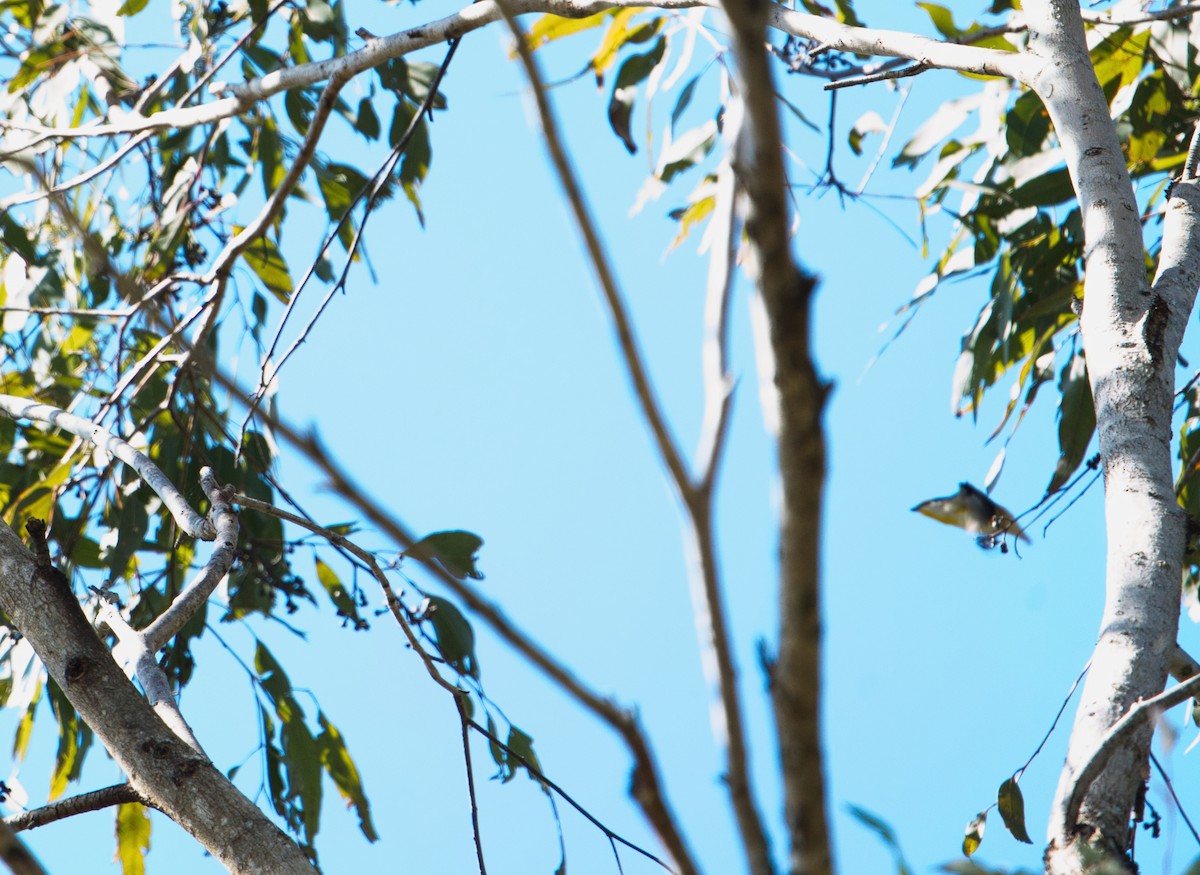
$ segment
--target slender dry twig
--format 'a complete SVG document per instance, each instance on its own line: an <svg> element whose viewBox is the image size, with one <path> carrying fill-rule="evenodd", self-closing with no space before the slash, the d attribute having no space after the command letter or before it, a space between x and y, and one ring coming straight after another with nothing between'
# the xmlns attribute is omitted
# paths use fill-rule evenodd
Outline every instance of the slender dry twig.
<svg viewBox="0 0 1200 875"><path fill-rule="evenodd" d="M477 722L468 718L471 727L514 759L534 777L564 800L605 835L614 846L618 843L633 850L656 863L669 872L670 868L665 862L650 852L627 840L607 827L545 774L538 766L510 747L506 743ZM617 863L619 868L620 864L618 856Z"/></svg>
<svg viewBox="0 0 1200 875"><path fill-rule="evenodd" d="M193 537L213 541L217 533L212 523L194 510L174 485L149 458L106 429L92 421L51 406L16 396L0 395L0 412L14 419L27 419L50 424L82 439L122 461L134 469L144 482L157 493L182 529Z"/></svg>
<svg viewBox="0 0 1200 875"><path fill-rule="evenodd" d="M143 797L128 783L122 783L65 798L41 807L7 816L2 820L16 832L33 829L79 814L134 802L153 807L148 800Z"/></svg>
<svg viewBox="0 0 1200 875"><path fill-rule="evenodd" d="M913 77L934 68L926 61L922 60L909 66L854 77L842 78L828 83L824 86L824 90L828 91L855 86L859 86L881 81L886 81Z"/></svg>
<svg viewBox="0 0 1200 875"><path fill-rule="evenodd" d="M335 228L326 238L316 257L321 258L347 221L361 199L366 198L364 215L356 230L346 255L343 270L338 282L331 286L311 317L278 361L272 360L283 330L315 268L316 259L290 297L262 363L259 388L255 391L239 432L244 434L262 399L286 363L307 339L309 334L336 294L344 290L349 270L359 248L370 215L396 164L404 154L423 117L431 112L442 80L457 50L460 40L455 38L450 43L443 61L428 88L426 96L388 157L371 179L354 197L344 211Z"/></svg>
<svg viewBox="0 0 1200 875"><path fill-rule="evenodd" d="M467 693L442 678L432 657L426 652L413 632L398 599L372 554L344 536L301 517L247 496L235 495L233 501L244 508L269 514L326 538L331 544L345 549L363 562L380 583L386 594L389 606L413 648L426 664L430 676L461 702ZM474 721L468 720L469 725L516 758L538 779L570 804L610 839L625 845L667 868L666 864L651 853L621 837L597 819L543 773ZM455 579L436 567L430 567L444 582ZM414 543L411 539L406 544Z"/></svg>
<svg viewBox="0 0 1200 875"><path fill-rule="evenodd" d="M726 746L725 780L753 872L769 872L769 854L765 830L753 794L737 676L719 577L712 520L712 491L729 418L731 383L727 370L728 300L732 279L734 177L731 166L726 168L723 205L714 234L706 319L709 334L705 344L706 425L699 452L701 468L698 484L687 470L667 424L634 333L631 318L558 129L558 125L535 60L515 19L505 14L528 77L546 145L586 247L617 335L618 345L643 416L651 432L664 465L686 511L691 542L693 604L701 647L712 652L702 662L710 671ZM501 0L502 13L508 0Z"/></svg>
<svg viewBox="0 0 1200 875"><path fill-rule="evenodd" d="M466 703L462 697L456 697L455 702L460 721L463 751L467 781L473 833L480 875L486 875L486 867L479 825L479 817L470 748L469 728L471 722L466 709Z"/></svg>
<svg viewBox="0 0 1200 875"><path fill-rule="evenodd" d="M526 659L573 699L620 735L634 760L631 793L680 868L680 875L694 875L699 872L666 799L654 755L635 715L582 683L564 663L552 656L512 622L499 607L441 568L430 565L430 570L447 589L519 654ZM387 513L327 455L313 436L302 435L279 417L262 412L275 432L300 452L329 479L331 488L403 549L411 548L418 540L404 525ZM247 397L240 386L213 365L206 351L199 351L198 358L209 371L212 378L235 398Z"/></svg>
<svg viewBox="0 0 1200 875"><path fill-rule="evenodd" d="M1200 834L1189 817L1174 789L1173 783L1152 751L1149 756L1151 762L1158 772L1165 785L1170 796L1193 838L1200 844Z"/></svg>
<svg viewBox="0 0 1200 875"><path fill-rule="evenodd" d="M237 493L232 500L244 508L271 515L319 535L336 547L346 550L362 562L379 584L384 593L389 610L401 628L409 644L422 660L430 677L438 684L457 698L462 697L465 692L442 677L432 656L426 651L413 631L402 604L373 554L342 535L302 517L261 501Z"/></svg>

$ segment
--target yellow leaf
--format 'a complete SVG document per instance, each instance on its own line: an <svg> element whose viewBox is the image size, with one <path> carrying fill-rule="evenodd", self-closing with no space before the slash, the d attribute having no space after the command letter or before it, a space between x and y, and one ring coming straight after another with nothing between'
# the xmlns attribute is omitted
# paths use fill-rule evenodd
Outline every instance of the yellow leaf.
<svg viewBox="0 0 1200 875"><path fill-rule="evenodd" d="M138 803L127 803L119 806L116 819L117 857L122 867L123 875L145 875L145 856L150 847L151 823L146 808Z"/></svg>

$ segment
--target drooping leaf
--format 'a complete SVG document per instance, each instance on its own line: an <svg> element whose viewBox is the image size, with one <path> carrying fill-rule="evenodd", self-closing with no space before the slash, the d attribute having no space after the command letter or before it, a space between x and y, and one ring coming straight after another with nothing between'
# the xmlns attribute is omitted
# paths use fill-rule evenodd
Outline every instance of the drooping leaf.
<svg viewBox="0 0 1200 875"><path fill-rule="evenodd" d="M999 789L997 799L998 809L1006 827L1017 841L1028 844L1033 843L1026 830L1023 796L1016 781L1011 778L1004 781Z"/></svg>
<svg viewBox="0 0 1200 875"><path fill-rule="evenodd" d="M625 60L618 73L608 107L608 116L610 125L632 155L638 150L630 128L633 105L637 87L662 60L666 45L665 38L660 38L652 49L644 53L634 55Z"/></svg>
<svg viewBox="0 0 1200 875"><path fill-rule="evenodd" d="M365 628L367 624L360 617L355 601L331 567L318 557L315 560L317 577L333 603L338 616L343 618L356 629Z"/></svg>
<svg viewBox="0 0 1200 875"><path fill-rule="evenodd" d="M118 806L116 819L117 857L121 865L123 875L145 875L145 857L150 848L151 834L151 822L146 808L139 803L125 803Z"/></svg>
<svg viewBox="0 0 1200 875"><path fill-rule="evenodd" d="M987 810L981 812L967 825L962 845L962 853L968 857L972 856L979 848L986 828Z"/></svg>
<svg viewBox="0 0 1200 875"><path fill-rule="evenodd" d="M478 665L474 649L475 638L473 630L468 620L454 604L446 599L437 596L428 598L428 605L425 614L434 629L439 653L446 662L461 673L473 677L478 677Z"/></svg>
<svg viewBox="0 0 1200 875"><path fill-rule="evenodd" d="M894 830L883 820L871 813L857 806L851 805L847 807L850 814L862 824L872 831L887 847L891 851L896 867L897 875L912 875L912 871L904 857Z"/></svg>
<svg viewBox="0 0 1200 875"><path fill-rule="evenodd" d="M294 285L286 262L275 243L264 234L255 239L242 253L243 258L267 290L282 303L287 303L294 289ZM235 234L245 229L235 226Z"/></svg>
<svg viewBox="0 0 1200 875"><path fill-rule="evenodd" d="M1060 455L1053 475L1046 492L1054 492L1066 483L1082 463L1095 430L1096 418L1084 354L1080 350L1063 369L1059 385L1061 395L1058 432Z"/></svg>
<svg viewBox="0 0 1200 875"><path fill-rule="evenodd" d="M484 541L477 535L471 532L459 530L450 530L430 534L411 546L403 555L431 565L437 563L453 576L461 579L470 578L481 581L485 577L476 567L476 556Z"/></svg>
<svg viewBox="0 0 1200 875"><path fill-rule="evenodd" d="M379 839L371 818L370 808L357 767L350 755L339 730L327 718L323 712L318 712L318 721L322 730L317 739L322 763L343 798L354 807L359 819L360 830L370 843Z"/></svg>

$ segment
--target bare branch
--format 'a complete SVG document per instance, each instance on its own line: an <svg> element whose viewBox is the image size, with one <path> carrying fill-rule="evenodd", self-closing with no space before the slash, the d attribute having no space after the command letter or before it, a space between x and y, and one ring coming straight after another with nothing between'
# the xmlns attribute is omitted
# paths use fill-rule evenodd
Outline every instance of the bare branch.
<svg viewBox="0 0 1200 875"><path fill-rule="evenodd" d="M1200 674L1151 698L1138 702L1119 720L1112 726L1074 777L1072 790L1067 794L1062 817L1065 824L1072 825L1077 822L1081 806L1088 790L1115 752L1126 744L1132 736L1149 720L1200 692Z"/></svg>
<svg viewBox="0 0 1200 875"><path fill-rule="evenodd" d="M471 811L472 827L480 875L486 875L486 867L479 825L478 809L470 748L470 742L469 733L470 721L466 708L466 703L461 697L456 697L455 701L460 721L464 760L468 787L468 794Z"/></svg>
<svg viewBox="0 0 1200 875"><path fill-rule="evenodd" d="M217 533L212 523L190 507L186 499L151 460L128 443L94 422L51 406L16 396L0 395L0 411L14 419L26 419L48 423L98 447L133 468L164 502L181 528L191 536L205 540L213 540Z"/></svg>
<svg viewBox="0 0 1200 875"><path fill-rule="evenodd" d="M868 84L880 81L895 80L905 78L914 77L933 68L931 64L923 60L910 66L888 70L856 77L839 79L824 85L826 91Z"/></svg>
<svg viewBox="0 0 1200 875"><path fill-rule="evenodd" d="M200 755L208 758L190 726L180 711L164 669L157 662L154 651L148 648L144 636L132 629L113 604L103 602L99 611L98 620L112 630L118 642L113 654L118 663L127 663L126 675L136 674L147 700L163 722L183 741Z"/></svg>
<svg viewBox="0 0 1200 875"><path fill-rule="evenodd" d="M16 835L16 831L7 823L0 820L0 859L9 870L15 875L46 875L45 871L21 840Z"/></svg>
<svg viewBox="0 0 1200 875"><path fill-rule="evenodd" d="M76 815L119 805L136 802L150 807L154 807L127 782L80 794L63 799L38 808L5 817L2 821L16 832L33 829Z"/></svg>
<svg viewBox="0 0 1200 875"><path fill-rule="evenodd" d="M845 26L749 0L723 0L729 23L738 87L745 109L744 131L733 164L747 201L745 232L749 254L748 272L754 279L768 324L773 373L764 406L773 408L779 424L778 451L781 484L779 649L771 680L784 790L784 814L789 845L788 872L821 875L833 872L827 813L821 719L821 635L820 574L822 503L825 478L825 444L822 419L828 389L813 364L811 345L811 301L817 280L800 269L791 253L789 187L782 156L782 139L771 60L762 49L768 21L810 26L809 37L843 50L859 39L875 47L867 52L889 54L888 39L916 49L923 44L919 38ZM978 64L985 50L928 42L931 50L912 53L937 63L935 50L948 65L968 57ZM752 861L752 873L771 873L774 867L763 837L759 858ZM1007 52L993 61L1010 69L1014 66Z"/></svg>
<svg viewBox="0 0 1200 875"><path fill-rule="evenodd" d="M230 491L218 484L211 468L201 468L201 485L210 503L210 519L216 533L214 548L205 565L188 586L183 589L166 610L141 632L146 647L152 655L168 643L206 601L233 565L239 532L239 521L231 506Z"/></svg>

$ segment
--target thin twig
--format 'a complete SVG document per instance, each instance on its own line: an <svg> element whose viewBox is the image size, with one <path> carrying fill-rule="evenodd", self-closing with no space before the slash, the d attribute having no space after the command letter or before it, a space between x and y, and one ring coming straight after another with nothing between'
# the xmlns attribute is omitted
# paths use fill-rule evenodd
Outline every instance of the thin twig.
<svg viewBox="0 0 1200 875"><path fill-rule="evenodd" d="M1185 824L1195 840L1200 846L1200 835L1188 815L1174 789L1172 782L1152 751L1149 756L1151 762L1155 767L1164 783L1168 792Z"/></svg>
<svg viewBox="0 0 1200 875"><path fill-rule="evenodd" d="M933 68L931 64L923 60L909 66L896 69L892 69L866 75L841 79L827 83L824 87L824 90L830 91L848 87L859 86L881 81L894 80L916 76Z"/></svg>
<svg viewBox="0 0 1200 875"><path fill-rule="evenodd" d="M1014 782L1018 780L1040 753L1052 735L1067 706L1073 697L1075 692L1083 680L1091 666L1091 661L1089 660L1076 678L1063 701L1050 726L1037 747L1024 764L1014 774Z"/></svg>
<svg viewBox="0 0 1200 875"><path fill-rule="evenodd" d="M468 722L471 727L516 760L534 777L564 800L601 832L611 841L625 846L656 863L668 872L672 871L666 863L654 854L627 840L606 826L546 775L543 771L484 727L469 717Z"/></svg>
<svg viewBox="0 0 1200 875"><path fill-rule="evenodd" d="M79 814L134 802L153 807L151 803L143 797L127 782L76 795L30 810L7 816L2 820L16 832L33 829Z"/></svg>
<svg viewBox="0 0 1200 875"><path fill-rule="evenodd" d="M466 709L466 703L462 697L455 697L455 702L460 720L463 751L471 812L473 835L477 856L479 871L480 875L486 875L486 865L482 845L479 823L479 818L470 748L469 729L471 722Z"/></svg>
<svg viewBox="0 0 1200 875"><path fill-rule="evenodd" d="M437 683L458 699L465 692L444 679L438 670L433 658L423 647L413 631L398 597L375 558L372 554L344 536L307 519L251 497L238 494L233 496L233 501L244 508L267 514L301 527L323 537L337 548L344 549L362 562L379 584L384 593L390 611L400 626L409 644L422 660L430 677Z"/></svg>

